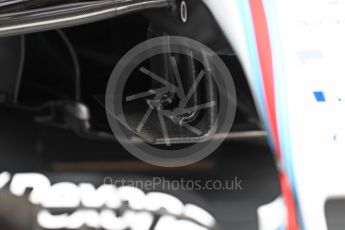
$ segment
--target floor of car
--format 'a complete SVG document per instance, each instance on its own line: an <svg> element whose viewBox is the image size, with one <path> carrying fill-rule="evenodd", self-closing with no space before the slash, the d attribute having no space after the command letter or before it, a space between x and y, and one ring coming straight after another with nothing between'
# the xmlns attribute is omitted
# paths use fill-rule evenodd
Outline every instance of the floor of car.
<svg viewBox="0 0 345 230"><path fill-rule="evenodd" d="M120 175L127 177L137 176L142 177L163 177L172 180L176 179L193 180L218 180L222 181L234 179L241 180L242 189L232 190L208 190L192 191L195 196L201 197L207 208L216 218L224 229L248 230L257 229L257 222L256 209L261 205L273 201L279 194L279 185L272 155L264 139L254 139L231 141L227 141L211 156L197 164L184 168L170 169L154 167L141 163L124 150L118 143L81 139L70 131L35 124L33 113L0 106L0 171L26 171L43 172L48 175L52 175L75 181L82 177L74 175L96 175L101 178L105 176ZM182 199L185 194L190 194L181 192Z"/></svg>

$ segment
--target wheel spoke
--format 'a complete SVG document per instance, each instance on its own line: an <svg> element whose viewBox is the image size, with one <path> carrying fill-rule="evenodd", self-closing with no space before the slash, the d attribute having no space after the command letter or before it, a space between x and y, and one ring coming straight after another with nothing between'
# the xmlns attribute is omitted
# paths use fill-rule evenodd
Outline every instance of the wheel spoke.
<svg viewBox="0 0 345 230"><path fill-rule="evenodd" d="M203 104L195 106L180 110L176 112L173 112L174 115L177 116L181 115L195 111L201 110L203 109L212 107L216 105L216 102L214 101L213 101Z"/></svg>
<svg viewBox="0 0 345 230"><path fill-rule="evenodd" d="M139 124L136 130L137 130L137 131L139 134L147 121L153 110L151 107L149 107L142 119Z"/></svg>
<svg viewBox="0 0 345 230"><path fill-rule="evenodd" d="M138 99L149 96L157 94L163 94L168 91L169 91L169 88L167 87L163 87L161 88L155 89L151 89L145 92L143 92L132 95L126 97L126 102L132 101Z"/></svg>
<svg viewBox="0 0 345 230"><path fill-rule="evenodd" d="M186 128L192 132L199 136L202 134L202 131L198 129L193 126L190 125L186 123L182 124L182 126Z"/></svg>
<svg viewBox="0 0 345 230"><path fill-rule="evenodd" d="M163 78L157 75L144 67L142 67L141 66L140 71L143 73L149 76L155 80L159 82L168 87L169 87L170 90L175 92L176 90L176 86L173 84L169 82Z"/></svg>
<svg viewBox="0 0 345 230"><path fill-rule="evenodd" d="M163 118L162 111L159 109L157 109L157 111L159 119L163 134L165 143L168 147L169 146L171 145L167 130L165 121L164 120L164 116Z"/></svg>
<svg viewBox="0 0 345 230"><path fill-rule="evenodd" d="M170 58L172 66L174 73L175 78L177 82L178 86L176 90L177 95L182 99L183 98L185 98L185 94L183 86L181 79L181 78L177 64L176 58L174 56L170 56Z"/></svg>
<svg viewBox="0 0 345 230"><path fill-rule="evenodd" d="M197 78L188 92L187 96L182 99L180 103L180 108L185 108L185 107L192 96L195 92L201 80L205 74L206 73L202 70L201 70L197 77Z"/></svg>

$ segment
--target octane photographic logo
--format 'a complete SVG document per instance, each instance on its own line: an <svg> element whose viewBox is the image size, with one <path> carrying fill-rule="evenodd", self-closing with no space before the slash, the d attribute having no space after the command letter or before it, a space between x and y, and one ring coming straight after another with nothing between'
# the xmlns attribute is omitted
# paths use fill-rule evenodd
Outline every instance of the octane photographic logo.
<svg viewBox="0 0 345 230"><path fill-rule="evenodd" d="M227 67L220 57L209 48L197 41L182 37L170 36L164 36L151 39L141 43L125 54L115 67L108 82L105 101L108 120L113 133L117 139L127 151L143 161L154 165L168 167L176 167L188 165L201 160L209 155L217 149L227 136L232 126L236 110L236 92L232 77Z"/></svg>

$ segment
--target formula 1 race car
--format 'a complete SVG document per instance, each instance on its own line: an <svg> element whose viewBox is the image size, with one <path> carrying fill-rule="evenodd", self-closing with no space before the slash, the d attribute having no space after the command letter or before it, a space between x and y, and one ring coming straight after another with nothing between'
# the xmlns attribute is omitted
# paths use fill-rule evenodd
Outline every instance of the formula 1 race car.
<svg viewBox="0 0 345 230"><path fill-rule="evenodd" d="M341 1L283 0L0 0L0 137L0 228L5 229L213 229L307 230L344 229L340 208L345 191L340 179L345 178L343 167L344 157L343 87L344 21L345 4ZM8 207L19 215L15 218L7 212ZM243 177L247 188L242 187L239 175Z"/></svg>

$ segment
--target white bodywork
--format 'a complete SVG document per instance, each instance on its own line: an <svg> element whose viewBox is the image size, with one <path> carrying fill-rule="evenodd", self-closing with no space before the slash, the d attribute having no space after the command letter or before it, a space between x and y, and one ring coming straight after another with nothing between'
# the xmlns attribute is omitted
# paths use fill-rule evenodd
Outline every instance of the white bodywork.
<svg viewBox="0 0 345 230"><path fill-rule="evenodd" d="M337 0L263 0L270 32L275 80L277 111L279 131L282 148L284 164L294 188L302 218L302 229L313 230L327 230L327 225L324 210L325 201L330 198L345 196L345 135L345 13L345 1ZM258 76L254 76L245 39L245 34L239 13L238 0L204 0L213 14L236 51L248 77L255 98L257 89L253 83Z"/></svg>

